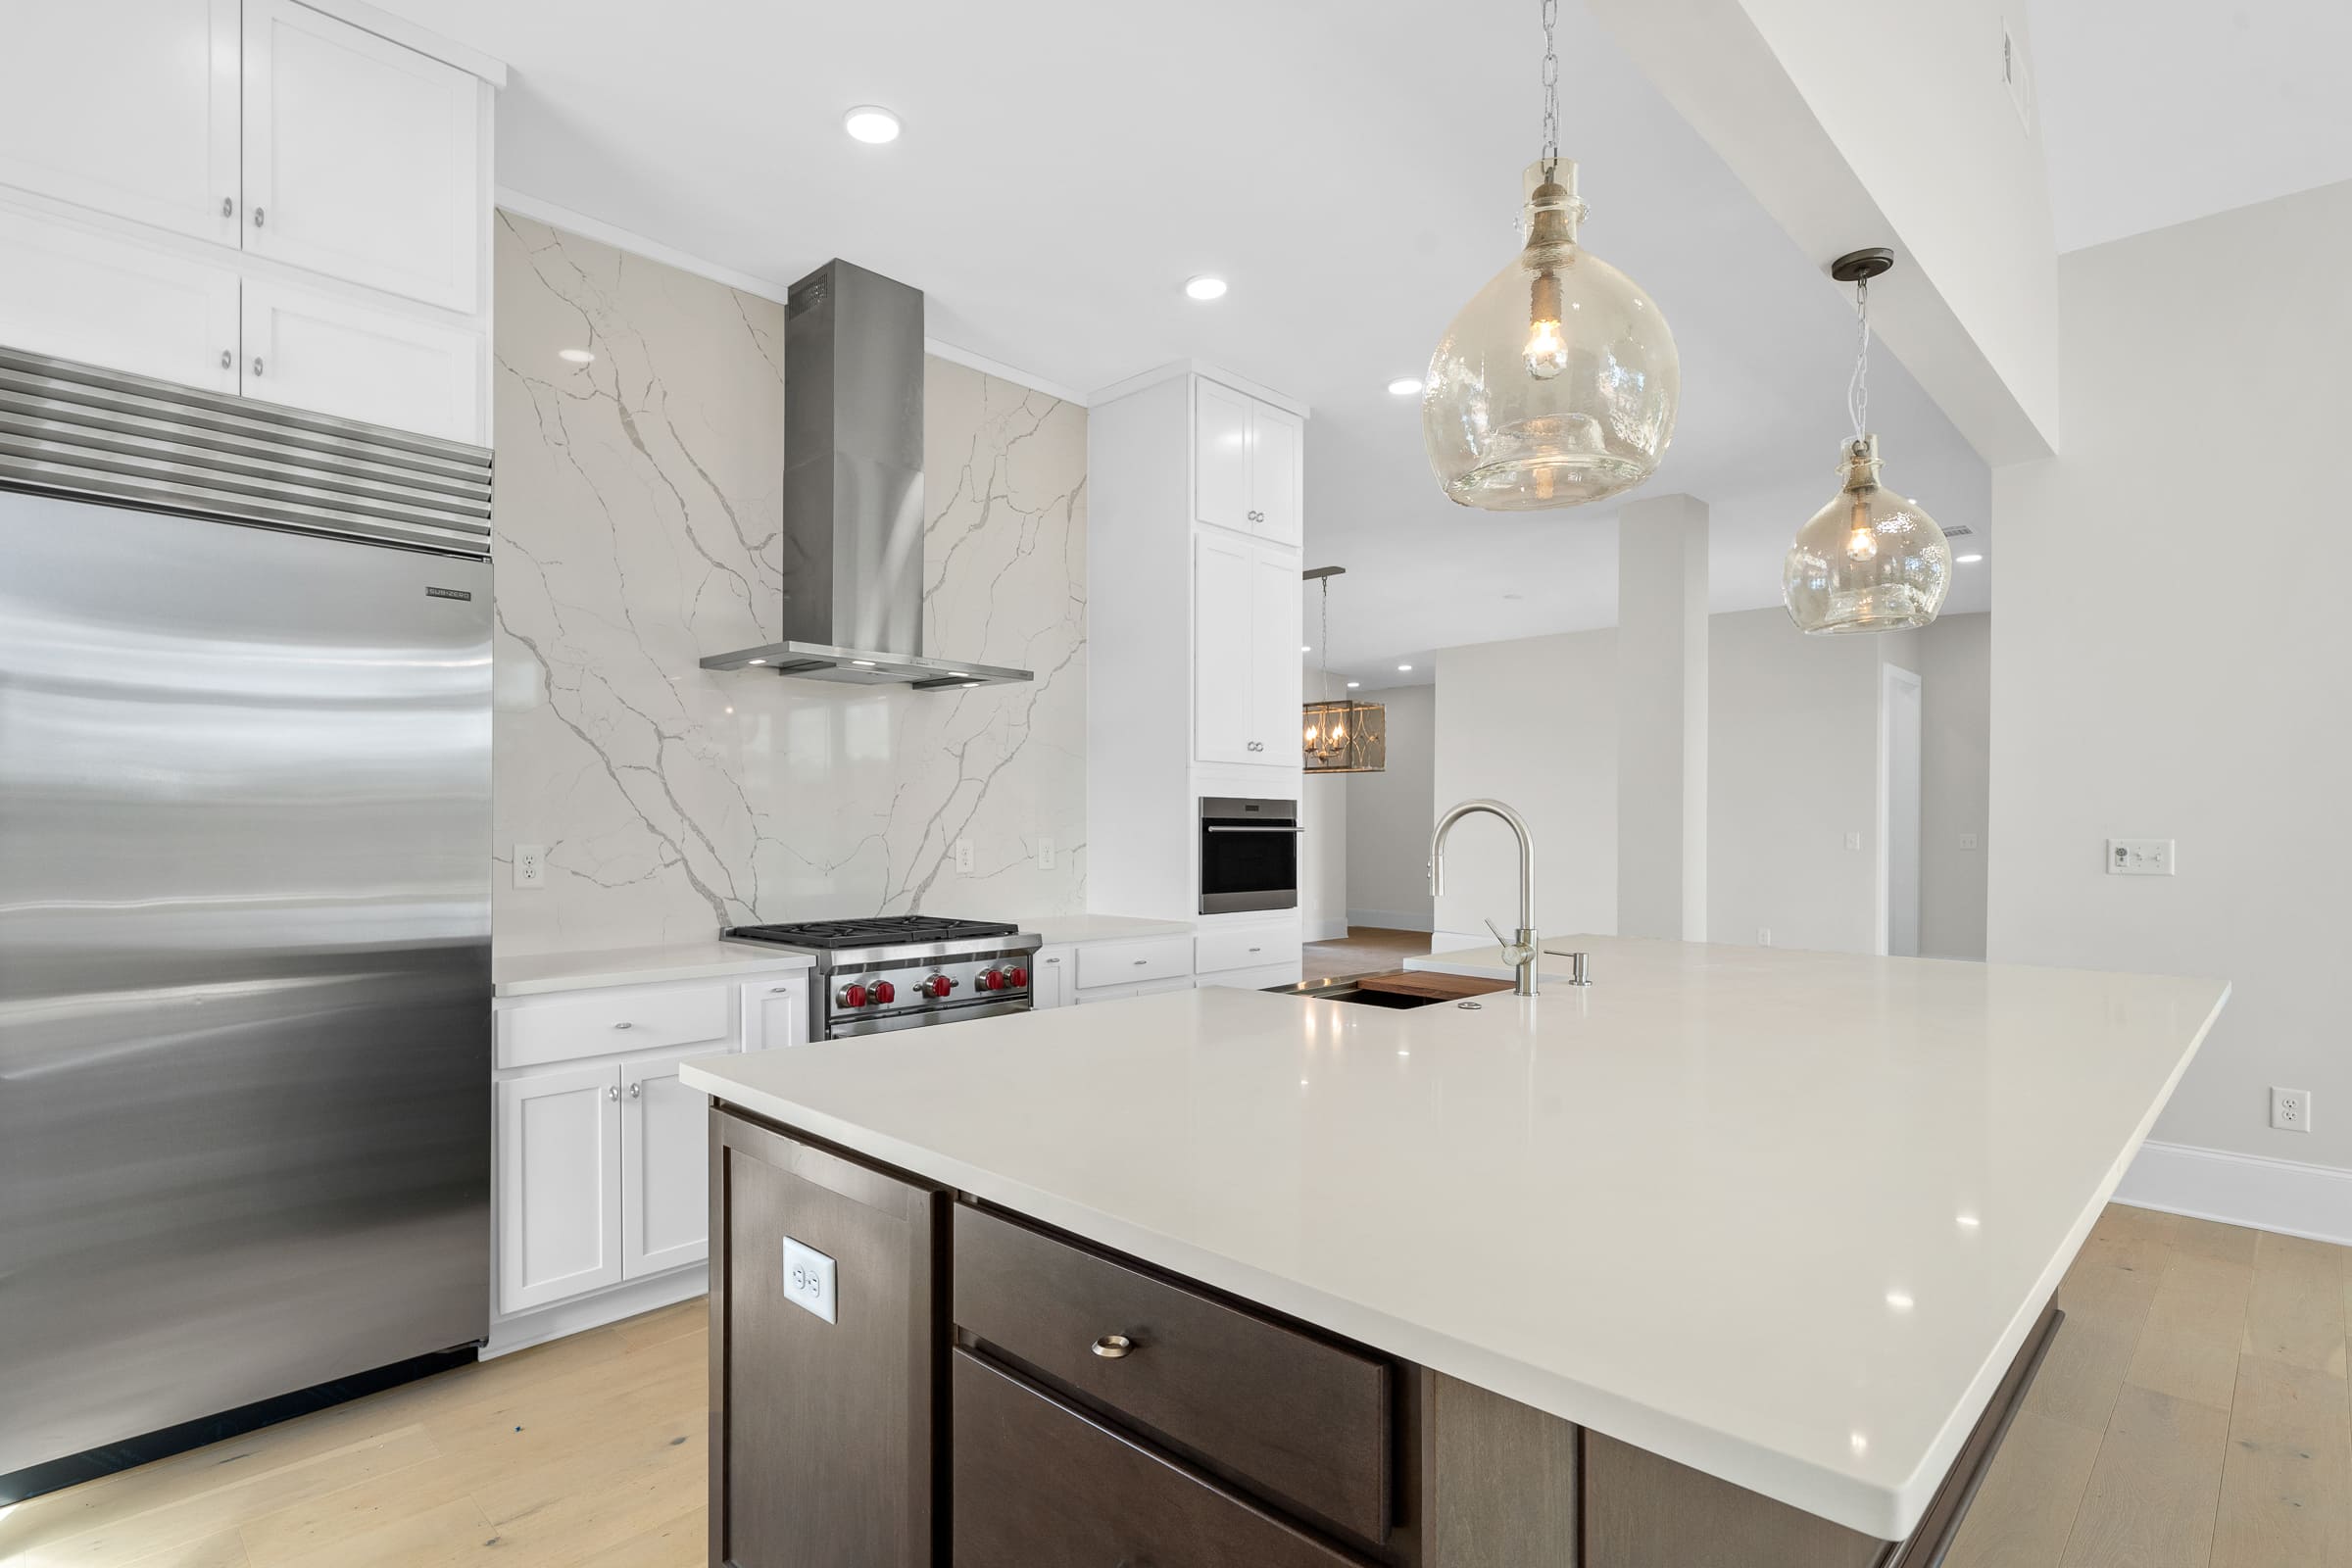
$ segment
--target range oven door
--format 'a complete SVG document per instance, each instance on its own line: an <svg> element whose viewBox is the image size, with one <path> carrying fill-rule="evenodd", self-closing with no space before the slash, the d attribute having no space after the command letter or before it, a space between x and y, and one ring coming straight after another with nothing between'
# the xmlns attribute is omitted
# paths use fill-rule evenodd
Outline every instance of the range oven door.
<svg viewBox="0 0 2352 1568"><path fill-rule="evenodd" d="M1200 804L1200 912L1205 914L1297 908L1298 905L1298 847L1299 830L1295 800L1203 797Z"/></svg>

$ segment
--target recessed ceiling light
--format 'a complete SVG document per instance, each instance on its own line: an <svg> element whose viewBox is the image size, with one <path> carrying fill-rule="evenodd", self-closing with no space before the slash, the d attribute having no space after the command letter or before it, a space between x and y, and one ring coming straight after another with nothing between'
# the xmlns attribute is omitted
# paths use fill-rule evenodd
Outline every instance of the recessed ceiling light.
<svg viewBox="0 0 2352 1568"><path fill-rule="evenodd" d="M1422 392L1424 384L1420 377L1397 377L1388 383L1387 389L1391 394L1398 396L1409 396Z"/></svg>
<svg viewBox="0 0 2352 1568"><path fill-rule="evenodd" d="M1227 292L1228 285L1224 279L1215 275L1201 274L1188 279L1185 285L1185 292L1191 298L1198 301L1208 301L1220 298Z"/></svg>
<svg viewBox="0 0 2352 1568"><path fill-rule="evenodd" d="M1899 1311L1909 1311L1914 1305L1914 1299L1910 1295L1898 1290L1886 1292L1886 1300L1889 1307Z"/></svg>
<svg viewBox="0 0 2352 1568"><path fill-rule="evenodd" d="M1397 666L1398 672L1410 672L1413 667L1410 663L1401 663Z"/></svg>
<svg viewBox="0 0 2352 1568"><path fill-rule="evenodd" d="M1955 558L1958 564L1975 564L1980 563L1985 558L1981 554L1968 554Z"/></svg>
<svg viewBox="0 0 2352 1568"><path fill-rule="evenodd" d="M559 351L559 358L568 363L576 365L586 365L591 363L597 358L593 351L582 348L565 348Z"/></svg>
<svg viewBox="0 0 2352 1568"><path fill-rule="evenodd" d="M853 108L844 116L844 128L854 139L866 144L884 144L896 140L902 129L900 119L892 112L881 107L868 105Z"/></svg>

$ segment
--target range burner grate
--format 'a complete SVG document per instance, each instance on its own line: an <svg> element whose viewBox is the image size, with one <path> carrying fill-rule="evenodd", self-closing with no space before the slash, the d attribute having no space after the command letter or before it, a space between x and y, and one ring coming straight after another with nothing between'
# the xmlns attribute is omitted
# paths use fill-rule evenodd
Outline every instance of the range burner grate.
<svg viewBox="0 0 2352 1568"><path fill-rule="evenodd" d="M723 933L731 938L824 950L927 944L968 938L1016 935L1019 927L1012 924L918 915L904 915L736 927Z"/></svg>

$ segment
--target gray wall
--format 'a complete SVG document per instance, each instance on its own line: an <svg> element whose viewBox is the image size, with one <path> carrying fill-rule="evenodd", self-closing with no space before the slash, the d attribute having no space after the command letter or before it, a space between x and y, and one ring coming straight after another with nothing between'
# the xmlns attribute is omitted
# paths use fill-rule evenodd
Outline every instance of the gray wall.
<svg viewBox="0 0 2352 1568"><path fill-rule="evenodd" d="M1920 943L1922 956L1978 959L1985 956L1989 775L1991 613L1946 614L1917 636L1913 668L1922 676L1922 820ZM1962 846L1972 836L1975 849Z"/></svg>
<svg viewBox="0 0 2352 1568"><path fill-rule="evenodd" d="M1424 685L1357 693L1360 698L1385 704L1388 740L1387 767L1383 772L1352 775L1347 779L1347 842L1345 898L1348 924L1424 931L1433 929L1433 906L1425 872L1426 844L1435 818L1434 792L1436 688ZM1310 779L1306 786L1310 793L1320 786Z"/></svg>

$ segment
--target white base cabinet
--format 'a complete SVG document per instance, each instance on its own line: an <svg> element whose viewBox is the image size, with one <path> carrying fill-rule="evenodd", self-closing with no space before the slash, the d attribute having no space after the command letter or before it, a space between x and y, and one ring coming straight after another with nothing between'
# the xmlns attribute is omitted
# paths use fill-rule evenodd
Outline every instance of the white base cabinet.
<svg viewBox="0 0 2352 1568"><path fill-rule="evenodd" d="M498 1237L499 1312L514 1313L621 1280L618 1216L621 1195L619 1071L610 1062L590 1066L541 1069L497 1083L498 1179L493 1201Z"/></svg>
<svg viewBox="0 0 2352 1568"><path fill-rule="evenodd" d="M708 1259L709 1250L708 1097L681 1084L678 1065L697 1052L624 1062L619 1066L620 1278L638 1279Z"/></svg>
<svg viewBox="0 0 2352 1568"><path fill-rule="evenodd" d="M807 1044L809 1037L809 977L804 973L743 983L739 988L743 1050L747 1053Z"/></svg>

